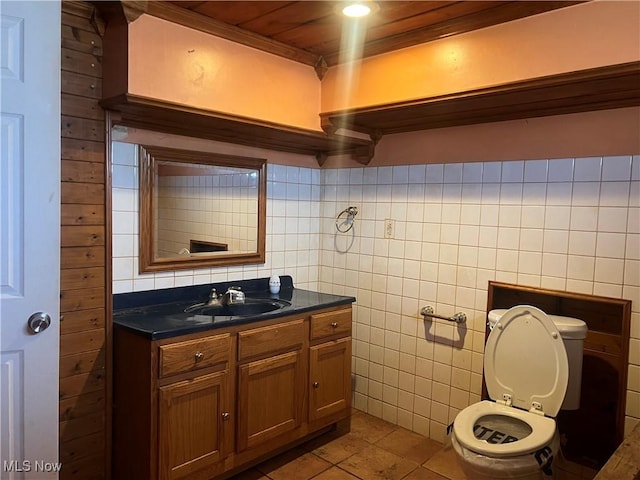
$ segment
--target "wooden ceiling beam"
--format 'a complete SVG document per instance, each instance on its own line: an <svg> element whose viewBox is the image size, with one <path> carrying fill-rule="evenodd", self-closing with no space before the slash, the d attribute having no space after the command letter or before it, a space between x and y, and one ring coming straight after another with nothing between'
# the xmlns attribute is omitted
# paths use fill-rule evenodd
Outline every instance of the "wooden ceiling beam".
<svg viewBox="0 0 640 480"><path fill-rule="evenodd" d="M263 36L205 16L187 9L178 7L168 2L150 1L146 13L153 16L185 26L234 42L305 64L314 67L318 62L320 56Z"/></svg>

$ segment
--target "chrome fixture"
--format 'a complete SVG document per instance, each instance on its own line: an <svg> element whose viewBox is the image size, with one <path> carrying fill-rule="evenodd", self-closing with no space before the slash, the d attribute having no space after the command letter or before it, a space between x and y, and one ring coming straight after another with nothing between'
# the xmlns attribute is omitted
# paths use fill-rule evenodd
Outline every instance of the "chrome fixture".
<svg viewBox="0 0 640 480"><path fill-rule="evenodd" d="M222 305L243 304L245 303L245 294L241 291L240 287L230 287L225 294L221 297L220 302Z"/></svg>
<svg viewBox="0 0 640 480"><path fill-rule="evenodd" d="M342 211L337 215L335 222L336 229L341 233L345 233L349 231L353 228L354 220L358 212L358 208L354 206L350 206Z"/></svg>
<svg viewBox="0 0 640 480"><path fill-rule="evenodd" d="M206 306L214 306L219 305L221 304L220 299L215 288L213 288L210 293L208 303L207 301Z"/></svg>
<svg viewBox="0 0 640 480"><path fill-rule="evenodd" d="M448 317L440 315L434 313L434 310L432 306L424 306L420 311L421 315L426 318L435 318L457 323L459 324L466 323L467 318L465 313L459 312L452 316Z"/></svg>

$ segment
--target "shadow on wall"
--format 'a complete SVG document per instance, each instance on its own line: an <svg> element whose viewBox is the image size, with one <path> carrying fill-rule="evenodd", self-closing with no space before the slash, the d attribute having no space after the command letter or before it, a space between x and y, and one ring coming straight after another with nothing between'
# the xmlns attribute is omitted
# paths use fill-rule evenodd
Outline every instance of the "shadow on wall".
<svg viewBox="0 0 640 480"><path fill-rule="evenodd" d="M429 317L424 318L425 334L425 340L432 342L449 345L457 349L463 349L465 337L468 329L466 323L457 323L455 325L449 325L449 327L454 329L454 340L435 333L436 330L435 325L437 321ZM455 335L456 331L458 335Z"/></svg>

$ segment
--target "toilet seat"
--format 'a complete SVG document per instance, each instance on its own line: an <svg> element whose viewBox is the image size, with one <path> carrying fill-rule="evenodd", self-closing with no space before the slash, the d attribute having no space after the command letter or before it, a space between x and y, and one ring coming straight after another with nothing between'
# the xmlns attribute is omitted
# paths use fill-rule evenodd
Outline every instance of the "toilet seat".
<svg viewBox="0 0 640 480"><path fill-rule="evenodd" d="M486 386L490 398L498 402L552 417L556 416L564 399L568 383L568 360L562 337L552 320L540 309L530 306L518 306L510 309L498 321L488 337L483 360Z"/></svg>
<svg viewBox="0 0 640 480"><path fill-rule="evenodd" d="M543 311L531 306L518 306L507 311L495 325L487 340L484 358L485 381L490 398L495 401L481 401L462 410L454 420L453 433L460 444L475 453L497 458L521 455L533 452L543 447L553 439L556 429L555 417L564 399L568 382L568 361L562 338L552 320ZM517 440L506 443L491 443L474 435L474 429L481 418L490 415L504 417L504 421L521 422L529 426L531 432Z"/></svg>
<svg viewBox="0 0 640 480"><path fill-rule="evenodd" d="M489 400L485 400L472 405L464 409L456 416L453 426L453 432L457 440L462 446L475 453L493 457L505 457L516 456L534 452L549 443L552 439L556 430L556 423L554 419L497 403ZM485 440L476 438L474 434L474 429L479 419L489 415L496 415L516 419L526 423L532 430L529 435L517 441L506 443L489 443Z"/></svg>

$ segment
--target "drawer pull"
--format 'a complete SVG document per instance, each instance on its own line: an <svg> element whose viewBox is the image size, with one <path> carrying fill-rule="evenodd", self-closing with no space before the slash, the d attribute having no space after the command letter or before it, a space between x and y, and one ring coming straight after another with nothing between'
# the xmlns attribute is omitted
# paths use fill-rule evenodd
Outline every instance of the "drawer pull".
<svg viewBox="0 0 640 480"><path fill-rule="evenodd" d="M227 412L223 412L221 415L223 420L225 421L229 420L230 416L231 415Z"/></svg>
<svg viewBox="0 0 640 480"><path fill-rule="evenodd" d="M330 324L332 328L336 328L338 327L338 323L337 322L333 322Z"/></svg>
<svg viewBox="0 0 640 480"><path fill-rule="evenodd" d="M315 381L317 382L313 382L313 387L317 389L318 387L319 389L319 382Z"/></svg>
<svg viewBox="0 0 640 480"><path fill-rule="evenodd" d="M196 363L204 358L204 354L203 353L198 351L198 352L195 353L195 357Z"/></svg>

